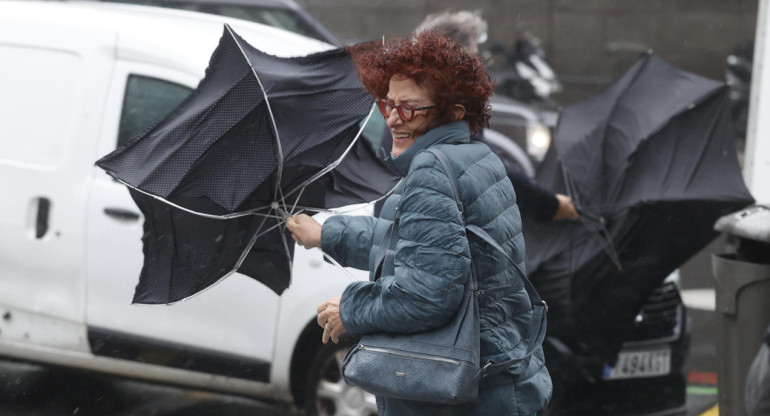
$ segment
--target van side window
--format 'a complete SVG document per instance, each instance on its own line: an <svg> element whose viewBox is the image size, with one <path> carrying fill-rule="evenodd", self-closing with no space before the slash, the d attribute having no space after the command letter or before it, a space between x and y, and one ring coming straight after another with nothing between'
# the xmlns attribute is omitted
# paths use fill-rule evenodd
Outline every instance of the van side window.
<svg viewBox="0 0 770 416"><path fill-rule="evenodd" d="M76 147L74 143L81 122L84 103L77 92L87 84L82 78L84 63L81 57L74 53L46 48L34 48L8 41L11 31L1 31L4 39L0 46L0 75L0 150L0 165L11 164L22 166L54 167L62 163L68 149ZM10 185L10 178L3 177L0 182Z"/></svg>
<svg viewBox="0 0 770 416"><path fill-rule="evenodd" d="M122 146L129 139L143 132L166 116L182 102L192 92L191 88L175 83L155 78L131 74L127 81L118 133L117 147Z"/></svg>

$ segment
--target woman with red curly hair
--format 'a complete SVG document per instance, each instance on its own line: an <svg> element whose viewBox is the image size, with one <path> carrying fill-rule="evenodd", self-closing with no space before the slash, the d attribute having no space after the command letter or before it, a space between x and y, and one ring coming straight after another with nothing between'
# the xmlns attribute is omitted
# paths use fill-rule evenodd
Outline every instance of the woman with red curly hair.
<svg viewBox="0 0 770 416"><path fill-rule="evenodd" d="M370 282L352 282L341 295L318 306L318 324L324 328L322 342L337 342L342 334L411 333L431 330L447 323L459 308L470 269L475 269L479 288L481 362L503 362L521 357L526 349L525 339L533 309L523 284L524 244L516 197L501 160L484 144L470 141L470 135L488 124L488 100L493 88L489 76L478 58L469 55L458 45L436 32L427 32L412 40L397 40L383 44L372 44L352 50L364 87L375 97L392 136L392 159L404 178L385 202L379 218L363 216L333 216L321 225L302 213L286 222L296 242L307 248L319 246L343 265L370 270ZM530 358L481 380L477 402L449 405L376 397L380 415L531 415L546 405L551 396L551 381L544 364L541 347ZM450 181L437 156L425 149L435 149L446 155L456 176L463 208L459 210ZM505 255L479 239L469 239L465 232L466 225L476 225L488 233L505 251ZM520 265L512 268L506 255Z"/></svg>

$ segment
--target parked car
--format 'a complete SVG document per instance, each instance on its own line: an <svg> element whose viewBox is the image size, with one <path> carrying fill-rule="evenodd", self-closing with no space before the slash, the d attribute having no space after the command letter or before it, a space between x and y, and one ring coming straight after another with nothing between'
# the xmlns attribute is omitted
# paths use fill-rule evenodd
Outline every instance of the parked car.
<svg viewBox="0 0 770 416"><path fill-rule="evenodd" d="M545 416L587 415L626 416L636 415L659 416L687 415L686 395L687 381L685 363L689 355L690 339L689 321L680 295L679 282L679 272L675 271L650 296L636 317L631 338L624 342L614 365L595 361L589 357L579 354L565 356L562 345L556 345L553 338L547 337L544 346L546 362L554 382L554 402L540 415Z"/></svg>
<svg viewBox="0 0 770 416"><path fill-rule="evenodd" d="M316 305L341 293L350 278L322 260L320 252L296 249L293 284L281 297L247 276L234 274L200 295L172 306L135 306L130 303L142 264L142 217L125 187L94 166L95 161L169 112L197 86L227 22L250 43L269 53L283 56L300 55L331 48L329 44L263 25L213 15L149 7L88 2L2 1L0 9L0 60L5 63L0 70L0 176L5 192L0 209L0 357L93 370L167 383L228 392L296 404L314 403L320 393L326 404L345 399L365 413L377 413L373 399L354 401L365 396L359 390L351 394L320 389L322 371L332 371L336 349L321 345L321 330L315 322ZM353 271L363 280L367 274Z"/></svg>

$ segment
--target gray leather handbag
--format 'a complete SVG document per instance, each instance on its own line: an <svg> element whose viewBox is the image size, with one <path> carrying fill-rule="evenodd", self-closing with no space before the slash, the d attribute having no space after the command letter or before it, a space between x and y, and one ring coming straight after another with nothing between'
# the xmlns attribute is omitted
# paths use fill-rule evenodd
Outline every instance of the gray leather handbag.
<svg viewBox="0 0 770 416"><path fill-rule="evenodd" d="M482 366L480 362L480 333L478 297L483 295L477 288L477 280L472 266L465 287L462 303L452 319L442 327L425 332L410 334L376 334L363 336L358 344L351 347L342 363L343 375L346 382L351 385L356 385L378 396L445 404L456 404L477 400L479 382L483 377L498 373L519 362L529 360L533 352L542 344L546 328L545 305L523 272L523 285L527 291L533 306L532 320L526 338L528 347L524 356L500 363L488 362ZM377 267L381 268L388 247L394 248L398 237L398 216L384 238L377 256ZM460 212L463 213L456 177L444 153L434 149L426 149L437 156L450 180ZM475 234L503 253L520 272L518 266L492 238L480 227L466 224L466 231ZM528 367L524 364L522 371Z"/></svg>

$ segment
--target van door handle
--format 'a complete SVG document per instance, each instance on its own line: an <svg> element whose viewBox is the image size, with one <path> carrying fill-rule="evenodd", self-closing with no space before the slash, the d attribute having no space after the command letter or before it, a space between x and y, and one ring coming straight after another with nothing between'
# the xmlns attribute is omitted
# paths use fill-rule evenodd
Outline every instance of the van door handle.
<svg viewBox="0 0 770 416"><path fill-rule="evenodd" d="M35 238L40 239L44 237L48 231L49 225L49 217L50 213L51 203L50 199L43 197L41 197L36 199L37 205L37 212L35 224Z"/></svg>
<svg viewBox="0 0 770 416"><path fill-rule="evenodd" d="M118 220L127 221L135 221L140 218L140 214L133 211L127 209L117 208L105 208L104 210L105 214L109 216Z"/></svg>

